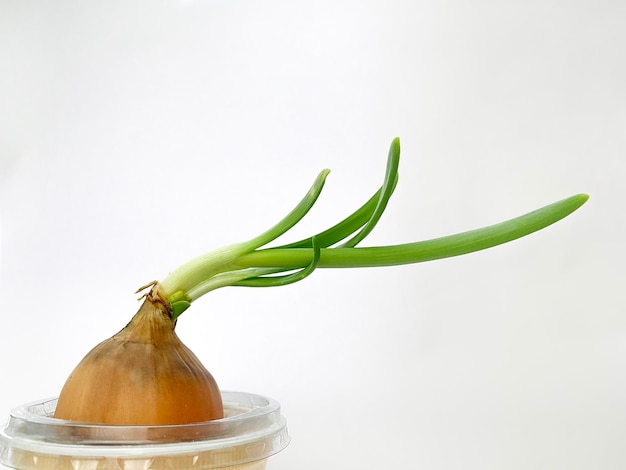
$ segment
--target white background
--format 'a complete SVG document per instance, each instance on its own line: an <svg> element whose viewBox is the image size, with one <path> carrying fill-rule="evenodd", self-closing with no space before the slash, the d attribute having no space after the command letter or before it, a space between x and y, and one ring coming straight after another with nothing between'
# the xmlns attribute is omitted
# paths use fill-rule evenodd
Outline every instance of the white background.
<svg viewBox="0 0 626 470"><path fill-rule="evenodd" d="M2 360L0 415L18 404L57 394L71 369L92 346L121 329L137 308L134 290L202 252L259 234L291 209L323 167L332 170L319 203L290 239L321 231L362 204L381 184L389 142L396 136L402 137L401 181L385 216L366 244L389 244L429 238L499 222L580 191L592 196L579 212L549 229L508 245L460 258L397 268L317 272L303 283L276 289L227 288L201 299L179 320L178 333L214 374L222 388L265 394L281 401L293 440L289 447L270 461L272 470L424 468L430 470L623 469L626 465L626 296L624 211L626 170L626 5L622 0L439 1L373 0L58 1L4 0L0 3L0 356Z"/></svg>

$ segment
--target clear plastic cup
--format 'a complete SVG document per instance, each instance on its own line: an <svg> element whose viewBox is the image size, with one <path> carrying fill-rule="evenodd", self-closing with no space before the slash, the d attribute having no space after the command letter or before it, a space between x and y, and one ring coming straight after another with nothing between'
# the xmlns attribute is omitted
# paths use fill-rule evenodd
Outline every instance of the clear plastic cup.
<svg viewBox="0 0 626 470"><path fill-rule="evenodd" d="M0 468L27 470L36 469L59 470L182 470L186 469L201 470L215 469L246 470L265 470L268 458L286 447L289 442L285 418L281 415L279 404L272 399L252 394L236 392L222 392L226 418L207 422L184 425L160 426L119 426L84 424L52 418L57 399L50 399L21 406L13 410L6 425L0 431Z"/></svg>

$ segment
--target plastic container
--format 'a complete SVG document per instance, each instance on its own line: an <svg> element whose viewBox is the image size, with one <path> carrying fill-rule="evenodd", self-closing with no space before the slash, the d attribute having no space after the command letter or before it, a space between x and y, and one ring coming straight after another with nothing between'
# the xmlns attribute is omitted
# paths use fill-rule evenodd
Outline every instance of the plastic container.
<svg viewBox="0 0 626 470"><path fill-rule="evenodd" d="M24 405L13 410L5 427L0 430L0 468L27 470L36 469L59 470L175 470L194 469L265 470L268 458L286 447L289 441L285 420L276 401L257 395L235 392L222 392L226 418L207 422L185 425L159 426L117 426L84 424L52 418L57 399L52 399Z"/></svg>

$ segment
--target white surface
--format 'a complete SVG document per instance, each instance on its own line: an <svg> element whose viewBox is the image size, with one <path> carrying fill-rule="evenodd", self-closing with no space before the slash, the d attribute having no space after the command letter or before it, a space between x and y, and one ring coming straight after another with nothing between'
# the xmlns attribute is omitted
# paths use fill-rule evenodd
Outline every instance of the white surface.
<svg viewBox="0 0 626 470"><path fill-rule="evenodd" d="M333 169L318 205L292 238L327 227L362 203L381 184L389 141L398 134L402 140L401 179L392 203L368 244L405 242L462 231L509 218L580 191L592 194L589 203L572 217L537 235L487 252L422 265L376 270L318 272L305 282L276 290L225 289L200 300L179 322L179 334L212 371L223 388L265 394L281 401L294 441L270 462L272 470L425 468L430 470L623 469L626 465L626 347L624 217L626 169L626 10L622 1L348 1L111 1L105 2L5 0L0 5L0 259L2 384L0 412L4 417L14 405L57 394L69 371L92 346L122 328L137 307L133 290L206 250L255 235L282 217L297 202L322 167Z"/></svg>

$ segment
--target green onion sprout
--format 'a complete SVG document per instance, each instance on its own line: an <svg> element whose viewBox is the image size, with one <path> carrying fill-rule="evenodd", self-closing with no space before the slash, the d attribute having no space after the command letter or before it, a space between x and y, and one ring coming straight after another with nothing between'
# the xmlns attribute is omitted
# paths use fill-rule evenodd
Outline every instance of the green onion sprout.
<svg viewBox="0 0 626 470"><path fill-rule="evenodd" d="M304 279L318 268L346 268L390 266L430 261L479 251L523 237L557 222L575 211L587 201L588 195L578 194L501 223L465 232L424 241L386 246L357 247L371 232L379 221L398 182L398 170L400 154L400 143L397 137L391 143L384 180L380 189L362 206L343 220L325 231L293 243L267 248L268 244L287 232L305 216L316 202L323 188L329 170L322 170L304 197L290 213L267 231L248 241L231 245L194 258L169 274L160 284L163 293L170 303L174 317L179 316L197 299L210 291L227 286L268 287L287 285Z"/></svg>

